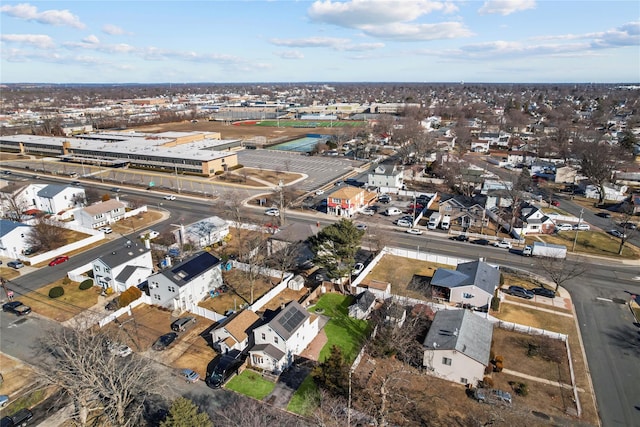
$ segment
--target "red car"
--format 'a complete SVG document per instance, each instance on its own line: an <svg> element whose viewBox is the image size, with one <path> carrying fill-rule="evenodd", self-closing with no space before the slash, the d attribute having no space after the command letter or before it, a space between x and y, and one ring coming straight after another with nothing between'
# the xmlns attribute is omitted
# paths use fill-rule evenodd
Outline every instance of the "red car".
<svg viewBox="0 0 640 427"><path fill-rule="evenodd" d="M559 201L557 200L552 200L551 203L552 206L556 206L556 207L560 205Z"/></svg>
<svg viewBox="0 0 640 427"><path fill-rule="evenodd" d="M60 264L69 260L69 257L65 255L66 256L59 256L53 259L48 265L50 266L54 266Z"/></svg>

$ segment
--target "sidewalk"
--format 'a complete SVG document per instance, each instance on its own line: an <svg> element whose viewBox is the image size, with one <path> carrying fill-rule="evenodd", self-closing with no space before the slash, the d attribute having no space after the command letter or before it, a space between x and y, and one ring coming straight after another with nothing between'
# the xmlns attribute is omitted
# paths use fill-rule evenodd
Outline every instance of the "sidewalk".
<svg viewBox="0 0 640 427"><path fill-rule="evenodd" d="M571 385L541 378L511 370L507 369L502 370L503 373L534 381L546 384L563 388L569 390L573 390L573 387ZM578 391L583 393L585 390L579 387L575 387Z"/></svg>

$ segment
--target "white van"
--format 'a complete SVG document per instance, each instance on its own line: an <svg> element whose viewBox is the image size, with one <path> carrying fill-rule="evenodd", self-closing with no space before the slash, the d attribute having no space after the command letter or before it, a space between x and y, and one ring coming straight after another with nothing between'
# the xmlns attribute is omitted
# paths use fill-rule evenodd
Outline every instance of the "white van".
<svg viewBox="0 0 640 427"><path fill-rule="evenodd" d="M402 214L402 211L398 208L394 207L390 207L385 210L385 214L388 216L398 215Z"/></svg>
<svg viewBox="0 0 640 427"><path fill-rule="evenodd" d="M448 230L450 227L450 222L451 218L450 215L446 214L445 214L442 219L440 225L442 230Z"/></svg>

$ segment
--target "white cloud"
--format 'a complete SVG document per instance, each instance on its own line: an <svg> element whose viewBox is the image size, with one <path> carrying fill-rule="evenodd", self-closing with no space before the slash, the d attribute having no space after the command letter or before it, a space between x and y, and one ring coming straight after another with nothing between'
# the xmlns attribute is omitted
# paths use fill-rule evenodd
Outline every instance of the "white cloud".
<svg viewBox="0 0 640 427"><path fill-rule="evenodd" d="M16 43L24 45L28 45L36 47L42 49L53 48L55 45L51 37L47 35L35 34L4 34L0 36L0 40L11 43Z"/></svg>
<svg viewBox="0 0 640 427"><path fill-rule="evenodd" d="M303 48L327 48L338 51L361 51L378 49L384 47L384 43L354 43L349 39L325 37L309 37L311 38L293 39L274 39L268 40L273 44L279 46Z"/></svg>
<svg viewBox="0 0 640 427"><path fill-rule="evenodd" d="M94 35L90 35L82 39L82 42L89 44L99 44L100 42L100 40Z"/></svg>
<svg viewBox="0 0 640 427"><path fill-rule="evenodd" d="M389 40L418 41L422 41L459 38L472 36L474 34L461 23L457 22L444 22L433 24L411 24L399 23L377 26L371 26L363 27L362 31L371 36Z"/></svg>
<svg viewBox="0 0 640 427"><path fill-rule="evenodd" d="M293 50L288 50L290 51L282 51L274 52L273 54L283 59L302 59L305 57L304 56L301 52Z"/></svg>
<svg viewBox="0 0 640 427"><path fill-rule="evenodd" d="M102 27L102 31L106 34L111 35L131 35L131 33L126 31L120 27L111 24L107 24Z"/></svg>
<svg viewBox="0 0 640 427"><path fill-rule="evenodd" d="M524 10L533 9L536 7L536 0L487 0L479 10L479 14L496 14L507 15Z"/></svg>
<svg viewBox="0 0 640 427"><path fill-rule="evenodd" d="M74 16L69 10L57 10L53 9L40 12L36 9L38 8L27 3L15 5L5 5L0 8L0 12L7 14L9 16L23 20L39 22L39 23L57 26L69 26L74 28L83 29L86 27L75 14Z"/></svg>

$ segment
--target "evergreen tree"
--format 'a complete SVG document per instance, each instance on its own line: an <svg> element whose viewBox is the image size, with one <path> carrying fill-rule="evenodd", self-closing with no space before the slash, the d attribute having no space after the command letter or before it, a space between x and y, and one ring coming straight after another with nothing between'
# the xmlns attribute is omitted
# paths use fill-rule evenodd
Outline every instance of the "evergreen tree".
<svg viewBox="0 0 640 427"><path fill-rule="evenodd" d="M311 374L316 384L325 389L335 396L347 396L348 392L348 377L350 368L343 356L341 349L335 345L333 345L329 356L321 363L314 368Z"/></svg>
<svg viewBox="0 0 640 427"><path fill-rule="evenodd" d="M174 401L165 420L161 422L160 427L213 427L213 424L208 414L203 412L199 412L198 408L191 400L181 397Z"/></svg>
<svg viewBox="0 0 640 427"><path fill-rule="evenodd" d="M328 278L335 279L344 277L350 274L355 262L354 258L360 245L364 232L356 228L352 221L343 219L341 221L326 227L315 236L310 238L311 247L315 255L314 262L326 269Z"/></svg>

